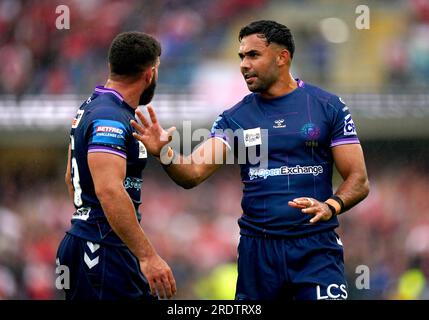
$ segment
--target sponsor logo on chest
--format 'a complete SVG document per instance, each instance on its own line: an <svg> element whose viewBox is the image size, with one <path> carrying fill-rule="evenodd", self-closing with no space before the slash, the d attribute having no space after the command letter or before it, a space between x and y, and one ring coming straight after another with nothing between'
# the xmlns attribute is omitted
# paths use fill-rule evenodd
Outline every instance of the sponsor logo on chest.
<svg viewBox="0 0 429 320"><path fill-rule="evenodd" d="M245 146L248 147L259 145L261 145L262 144L261 131L260 127L257 128L249 129L243 131L244 141Z"/></svg>
<svg viewBox="0 0 429 320"><path fill-rule="evenodd" d="M278 119L274 121L273 129L274 128L285 128L286 126L287 125L283 122L286 120L282 119Z"/></svg>

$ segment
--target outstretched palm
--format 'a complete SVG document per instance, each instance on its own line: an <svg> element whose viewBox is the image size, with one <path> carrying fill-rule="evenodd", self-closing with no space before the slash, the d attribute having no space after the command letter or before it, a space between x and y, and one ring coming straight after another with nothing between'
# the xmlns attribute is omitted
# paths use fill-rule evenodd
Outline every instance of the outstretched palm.
<svg viewBox="0 0 429 320"><path fill-rule="evenodd" d="M171 134L177 128L173 127L169 128L167 131L163 129L159 123L158 123L156 115L152 107L148 105L147 109L150 116L151 122L150 124L141 111L142 110L137 109L135 113L136 113L137 118L141 121L142 125L131 119L131 124L137 132L132 134L135 138L143 143L148 151L150 153L155 156L159 156L162 148L171 140Z"/></svg>

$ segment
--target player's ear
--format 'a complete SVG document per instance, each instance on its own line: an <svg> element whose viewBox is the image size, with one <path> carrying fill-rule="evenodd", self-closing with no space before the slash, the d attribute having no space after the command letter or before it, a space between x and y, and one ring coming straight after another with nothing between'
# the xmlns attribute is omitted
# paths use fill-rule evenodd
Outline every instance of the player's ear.
<svg viewBox="0 0 429 320"><path fill-rule="evenodd" d="M282 49L279 53L277 57L277 62L278 66L286 65L290 65L291 58L290 55L289 51L286 49Z"/></svg>
<svg viewBox="0 0 429 320"><path fill-rule="evenodd" d="M147 84L150 84L152 80L155 75L155 67L153 67L151 66L146 69L143 74L144 79Z"/></svg>

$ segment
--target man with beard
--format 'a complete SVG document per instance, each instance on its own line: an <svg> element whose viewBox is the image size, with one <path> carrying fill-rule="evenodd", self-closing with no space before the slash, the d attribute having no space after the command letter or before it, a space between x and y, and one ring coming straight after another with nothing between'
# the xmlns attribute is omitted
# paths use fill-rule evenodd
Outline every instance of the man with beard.
<svg viewBox="0 0 429 320"><path fill-rule="evenodd" d="M147 157L145 146L133 138L130 122L138 105L148 104L154 95L160 60L161 48L159 42L149 35L139 32L125 32L117 36L111 44L108 55L110 74L105 85L96 87L92 95L81 105L72 123L66 175L65 180L76 210L72 217L72 225L59 245L56 264L69 267L69 288L65 287L66 299L94 299L101 300L124 299L152 300L157 296L161 298L171 298L176 292L175 280L169 266L156 252L139 223L141 216L138 211L141 195L142 171L146 165Z"/></svg>
<svg viewBox="0 0 429 320"><path fill-rule="evenodd" d="M292 34L287 27L275 21L254 21L242 28L239 35L240 46L238 52L242 74L251 93L234 106L221 114L214 122L210 138L205 141L186 159L175 151L165 145L169 142L160 139L164 131L157 121L153 109L149 108L152 123L148 122L140 111L136 112L143 126L133 121L132 125L139 131L133 135L145 144L148 151L159 157L170 177L177 183L186 188L194 187L205 180L225 163L228 149L233 147L234 154L240 165L243 186L242 215L238 221L241 235L238 251L238 278L236 290L236 299L291 299L295 300L346 299L348 295L344 270L342 242L334 231L338 226L338 215L346 211L367 197L369 187L363 153L349 109L340 97L291 76L290 69L295 49ZM343 179L334 194L332 183L333 167L334 163ZM229 141L224 133L231 129L235 134ZM255 162L250 156L260 154L260 163ZM241 150L247 151L243 157Z"/></svg>

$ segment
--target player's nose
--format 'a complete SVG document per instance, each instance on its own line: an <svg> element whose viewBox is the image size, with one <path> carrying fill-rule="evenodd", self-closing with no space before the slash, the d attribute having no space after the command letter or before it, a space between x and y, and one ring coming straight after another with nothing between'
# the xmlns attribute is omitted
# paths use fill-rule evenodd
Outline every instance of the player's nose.
<svg viewBox="0 0 429 320"><path fill-rule="evenodd" d="M248 59L245 58L241 60L240 67L242 72L244 73L244 72L249 70L250 68L251 67Z"/></svg>

